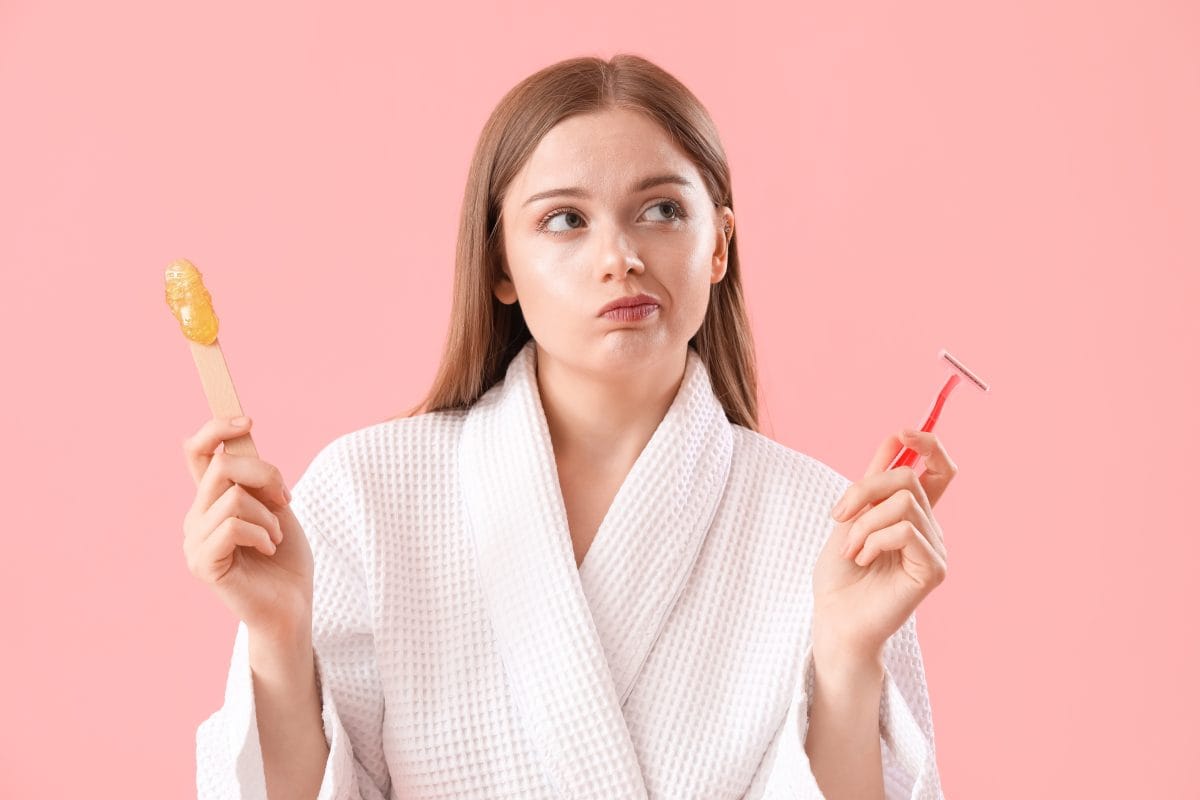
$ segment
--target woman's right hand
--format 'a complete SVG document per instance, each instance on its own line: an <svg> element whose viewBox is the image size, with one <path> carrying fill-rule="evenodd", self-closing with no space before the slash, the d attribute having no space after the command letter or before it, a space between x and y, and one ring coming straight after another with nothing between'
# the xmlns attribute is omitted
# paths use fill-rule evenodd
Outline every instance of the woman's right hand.
<svg viewBox="0 0 1200 800"><path fill-rule="evenodd" d="M184 550L190 572L213 588L224 604L255 633L272 638L291 637L310 631L313 589L313 557L303 529L290 509L281 472L276 467L256 457L216 452L217 445L248 433L252 423L236 428L229 419L213 418L183 443L184 454L197 488L195 499L184 519Z"/></svg>

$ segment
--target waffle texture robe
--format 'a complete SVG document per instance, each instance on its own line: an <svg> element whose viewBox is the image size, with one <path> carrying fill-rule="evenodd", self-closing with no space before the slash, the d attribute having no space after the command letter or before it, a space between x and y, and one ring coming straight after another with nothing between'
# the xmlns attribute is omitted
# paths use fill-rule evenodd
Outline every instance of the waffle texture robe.
<svg viewBox="0 0 1200 800"><path fill-rule="evenodd" d="M811 639L813 564L834 526L829 509L851 481L823 463L727 420L700 357L689 348L683 384L616 495L580 567L576 565L549 434L536 382L536 349L532 340L510 362L504 378L467 410L442 411L378 423L340 436L320 450L293 488L291 503L315 555L313 642L329 755L318 800L383 800L387 798L563 798L607 800L646 798L821 798L804 750L813 675ZM887 798L941 798L929 701L913 614L885 644L880 727ZM245 624L238 624L222 706L198 726L196 741L198 795L203 799L266 798Z"/></svg>

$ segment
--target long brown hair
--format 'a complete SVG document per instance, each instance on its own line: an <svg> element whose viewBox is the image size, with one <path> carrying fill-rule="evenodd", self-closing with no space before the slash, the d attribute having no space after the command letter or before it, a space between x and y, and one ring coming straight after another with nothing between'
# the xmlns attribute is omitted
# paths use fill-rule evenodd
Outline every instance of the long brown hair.
<svg viewBox="0 0 1200 800"><path fill-rule="evenodd" d="M450 325L439 370L425 399L400 417L442 410L468 408L504 376L507 365L531 337L518 302L507 306L494 297L493 288L499 276L503 249L500 207L505 191L544 135L559 122L573 115L615 108L638 111L657 121L693 160L715 205L734 208L729 168L714 123L700 101L677 79L645 58L621 53L607 61L594 57L571 58L546 67L517 84L500 101L483 128L469 170L460 219ZM700 329L689 342L708 369L714 391L730 421L757 431L757 377L751 333L743 293L735 239L729 242L726 275L711 287L708 308Z"/></svg>

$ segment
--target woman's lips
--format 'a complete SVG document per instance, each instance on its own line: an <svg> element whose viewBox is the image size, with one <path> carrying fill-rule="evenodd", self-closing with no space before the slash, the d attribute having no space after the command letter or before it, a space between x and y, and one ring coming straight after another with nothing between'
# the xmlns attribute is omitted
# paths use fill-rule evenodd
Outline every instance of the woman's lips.
<svg viewBox="0 0 1200 800"><path fill-rule="evenodd" d="M604 313L602 317L609 320L615 321L630 322L642 320L657 312L659 306L654 303L639 304L639 305L619 307Z"/></svg>

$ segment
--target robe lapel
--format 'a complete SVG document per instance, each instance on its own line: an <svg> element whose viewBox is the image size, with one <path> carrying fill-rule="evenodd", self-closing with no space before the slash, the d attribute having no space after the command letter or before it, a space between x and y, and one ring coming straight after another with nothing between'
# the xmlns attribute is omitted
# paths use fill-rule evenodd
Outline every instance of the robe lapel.
<svg viewBox="0 0 1200 800"><path fill-rule="evenodd" d="M577 570L549 433L536 384L536 346L532 340L512 359L504 379L477 401L466 416L459 448L460 472L484 598L519 710L555 783L565 798L646 798L640 765L621 708L688 577L718 506L732 461L733 433L698 355L689 349L683 383L667 413L617 493L581 565Z"/></svg>

